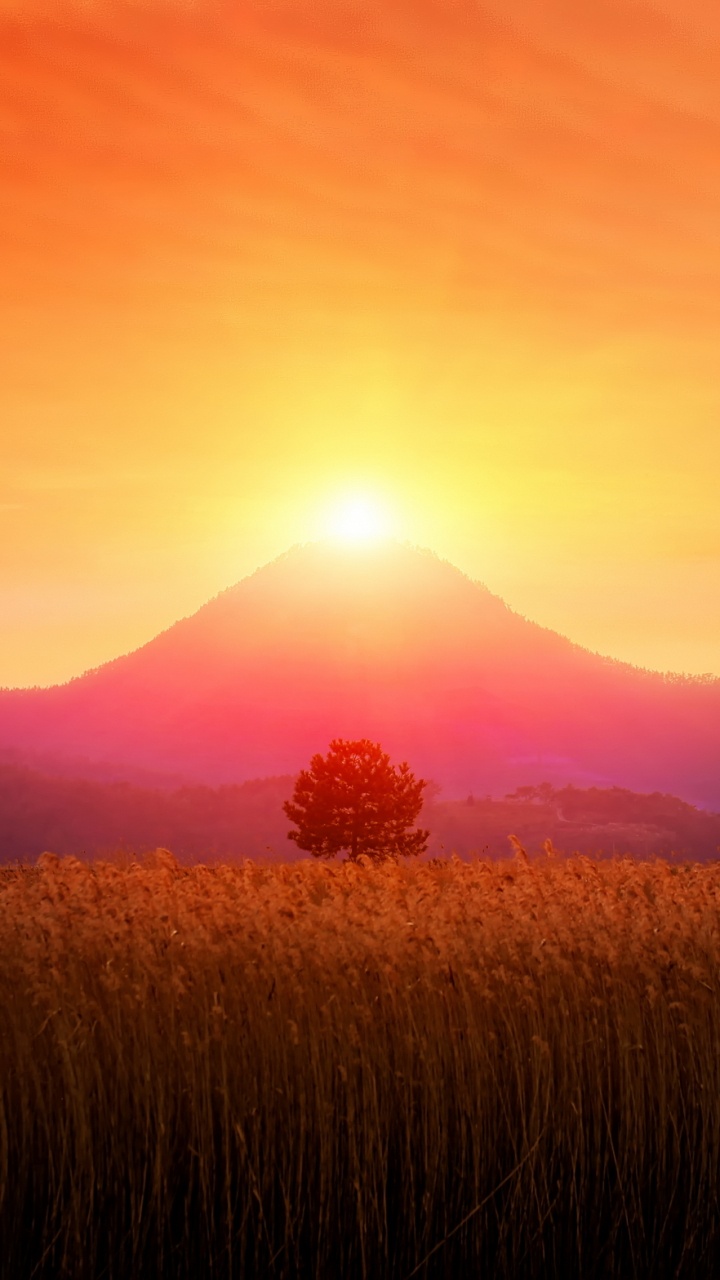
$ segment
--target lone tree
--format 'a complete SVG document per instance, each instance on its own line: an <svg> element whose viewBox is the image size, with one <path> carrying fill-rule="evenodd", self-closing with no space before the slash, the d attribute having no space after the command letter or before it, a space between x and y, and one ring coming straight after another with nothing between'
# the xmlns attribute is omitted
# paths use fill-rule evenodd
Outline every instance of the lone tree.
<svg viewBox="0 0 720 1280"><path fill-rule="evenodd" d="M394 767L380 746L365 739L354 741L334 739L326 756L315 754L308 769L301 772L297 779L292 799L283 804L284 812L298 829L287 834L300 848L318 857L332 857L344 850L353 862L363 855L375 860L404 855L416 855L425 851L429 832L421 829L409 830L420 812L425 781L414 777L406 762Z"/></svg>

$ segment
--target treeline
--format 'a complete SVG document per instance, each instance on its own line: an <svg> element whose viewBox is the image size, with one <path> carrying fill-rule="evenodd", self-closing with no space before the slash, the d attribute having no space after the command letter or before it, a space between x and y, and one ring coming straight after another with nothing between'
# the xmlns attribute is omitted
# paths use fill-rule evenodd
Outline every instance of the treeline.
<svg viewBox="0 0 720 1280"><path fill-rule="evenodd" d="M140 853L160 847L170 848L182 862L208 861L246 857L261 860L269 858L290 860L301 855L287 838L288 823L280 806L292 793L293 778L272 778L213 788L202 786L184 786L171 791L142 787L123 782L105 782L46 775L22 766L0 764L0 861L32 861L44 851L94 857L126 850Z"/></svg>
<svg viewBox="0 0 720 1280"><path fill-rule="evenodd" d="M465 854L473 849L493 857L508 851L508 833L515 834L530 854L542 850L548 839L559 852L606 856L629 854L638 857L662 856L701 861L716 858L720 850L720 814L706 812L674 796L660 793L641 794L622 788L579 788L569 785L558 789L547 783L521 788L501 800L468 798L463 802L436 802L427 817L445 851Z"/></svg>
<svg viewBox="0 0 720 1280"><path fill-rule="evenodd" d="M301 855L287 837L289 826L281 805L292 794L293 776L268 778L215 788L188 785L171 790L45 774L22 765L0 764L0 862L33 861L44 851L98 858L126 850L138 854L160 847L169 848L182 863L232 861L247 857L260 861L293 861ZM531 855L541 850L548 839L562 853L654 855L703 861L717 857L720 844L720 815L708 813L668 794L637 794L621 788L553 788L548 783L520 788L505 799L467 797L463 800L442 800L432 786L420 821L432 832L427 856L482 854L498 858L510 854L509 833L516 835Z"/></svg>

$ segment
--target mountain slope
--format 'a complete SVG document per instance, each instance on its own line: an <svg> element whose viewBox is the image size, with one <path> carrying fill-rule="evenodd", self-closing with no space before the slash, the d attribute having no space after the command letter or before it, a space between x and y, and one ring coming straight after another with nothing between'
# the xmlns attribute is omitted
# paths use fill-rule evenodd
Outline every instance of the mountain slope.
<svg viewBox="0 0 720 1280"><path fill-rule="evenodd" d="M294 549L225 592L136 651L57 688L0 692L0 746L117 761L216 783L295 771L334 736L371 737L453 792L495 792L528 781L610 783L642 790L668 790L708 806L720 803L720 682L677 681L601 658L515 614L487 590L433 555L390 543L360 550L314 544Z"/></svg>

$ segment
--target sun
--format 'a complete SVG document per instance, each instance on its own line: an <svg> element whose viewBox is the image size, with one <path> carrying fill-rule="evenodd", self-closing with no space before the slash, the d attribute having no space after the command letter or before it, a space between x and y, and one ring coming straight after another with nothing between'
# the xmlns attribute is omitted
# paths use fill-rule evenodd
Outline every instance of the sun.
<svg viewBox="0 0 720 1280"><path fill-rule="evenodd" d="M387 516L375 499L368 495L357 494L346 497L338 502L333 509L328 523L331 536L350 542L367 542L389 536L389 522Z"/></svg>

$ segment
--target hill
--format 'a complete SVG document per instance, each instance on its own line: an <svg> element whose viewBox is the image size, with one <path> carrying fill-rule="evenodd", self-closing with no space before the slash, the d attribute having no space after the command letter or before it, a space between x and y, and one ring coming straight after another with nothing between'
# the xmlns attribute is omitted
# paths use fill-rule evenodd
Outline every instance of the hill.
<svg viewBox="0 0 720 1280"><path fill-rule="evenodd" d="M35 861L42 852L98 858L126 849L138 855L165 846L183 863L236 862L247 857L263 862L294 861L304 856L286 836L290 825L281 808L293 789L292 777L260 779L223 787L185 786L171 790L44 775L26 768L0 764L0 862ZM514 833L532 855L539 852L547 839L562 853L629 854L640 857L674 855L697 862L715 858L720 844L720 814L707 813L668 795L640 795L620 789L555 789L546 784L538 788L526 787L503 799L443 800L431 792L421 822L431 830L428 856L485 854L497 859L512 853L508 835Z"/></svg>
<svg viewBox="0 0 720 1280"><path fill-rule="evenodd" d="M499 794L544 777L554 785L617 785L635 790L672 792L701 805L720 808L720 682L666 677L601 657L511 611L496 595L431 554L391 543L358 550L321 543L295 548L231 588L136 651L56 688L0 691L0 748L109 762L115 772L148 770L214 785L295 772L333 737L369 737L456 796L472 791Z"/></svg>

